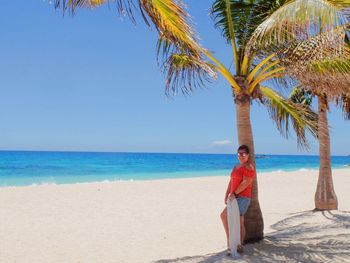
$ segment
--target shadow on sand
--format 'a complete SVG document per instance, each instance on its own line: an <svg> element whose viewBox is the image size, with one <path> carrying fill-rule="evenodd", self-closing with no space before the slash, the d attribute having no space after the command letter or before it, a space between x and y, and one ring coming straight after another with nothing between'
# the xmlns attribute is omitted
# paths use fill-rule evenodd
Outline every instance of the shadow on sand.
<svg viewBox="0 0 350 263"><path fill-rule="evenodd" d="M289 217L274 224L272 227L275 231L266 235L263 241L253 244L249 244L245 246L245 255L238 260L234 260L228 257L224 251L211 254L185 257L173 259L166 259L153 262L158 263L182 262L186 263L199 262L203 263L236 262L249 262L264 263L281 262L285 263L296 262L319 263L331 262L334 263L350 262L350 212L342 211L306 211L299 213L293 214Z"/></svg>

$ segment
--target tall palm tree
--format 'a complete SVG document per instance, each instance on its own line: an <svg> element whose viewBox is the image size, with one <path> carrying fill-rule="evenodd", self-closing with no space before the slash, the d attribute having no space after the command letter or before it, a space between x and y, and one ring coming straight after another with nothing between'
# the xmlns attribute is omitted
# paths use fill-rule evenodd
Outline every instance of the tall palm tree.
<svg viewBox="0 0 350 263"><path fill-rule="evenodd" d="M315 197L315 208L318 210L333 210L338 208L338 201L334 189L332 175L330 153L330 141L327 114L329 107L328 105L333 102L343 110L345 120L350 120L350 54L346 43L342 53L336 58L326 58L320 61L313 61L305 71L311 71L309 75L310 79L304 77L300 77L305 87L311 91L313 95L317 97L318 101L319 127L319 141L320 163L319 175ZM333 77L326 77L331 74ZM346 42L348 42L346 36L345 38Z"/></svg>
<svg viewBox="0 0 350 263"><path fill-rule="evenodd" d="M271 70L272 74L284 74L278 78L289 76L298 81L303 78L309 80L315 77L313 70L305 71L306 65L317 66L322 70L322 81L317 81L318 86L322 86L323 94L330 94L335 97L334 88L330 88L330 79L335 78L342 83L341 95L348 93L349 84L348 77L343 74L350 67L346 60L338 63L341 70L334 78L334 70L325 70L324 64L330 68L330 62L323 59L327 58L333 60L344 56L344 39L347 20L347 12L340 13L350 6L350 1L319 1L297 0L295 1L276 1L272 6L274 12L255 28L249 37L242 56L241 75L245 73L245 56L260 54L265 55L267 62L269 57L274 55L279 58L271 64L278 68ZM315 198L317 208L328 209L334 205L336 200L330 175L329 141L328 126L324 106L325 99L321 99L319 103L319 110L320 114L318 135L322 146L320 150L321 162L320 177ZM247 34L249 27L245 24L248 18L243 18L243 22L237 27L238 35L242 31ZM251 22L256 17L258 13L250 13ZM241 1L237 1L243 12L244 8ZM236 43L245 43L238 38L232 45ZM348 104L347 95L343 96L346 100L343 106ZM319 85L325 80L328 85ZM251 6L253 1L248 1L247 5ZM271 65L265 65L265 68L271 68ZM220 23L226 20L220 18ZM268 5L269 0L263 3ZM301 81L303 85L307 83ZM219 1L223 3L228 1Z"/></svg>
<svg viewBox="0 0 350 263"><path fill-rule="evenodd" d="M163 68L167 75L166 90L168 94L172 92L176 94L179 87L185 93L191 93L194 87L201 87L206 80L216 77L219 72L227 81L232 90L236 107L238 138L239 144L247 144L251 150L250 161L255 162L253 138L250 117L251 102L256 101L266 106L272 119L281 133L287 137L290 121L297 135L299 145L306 145L305 130L309 131L312 135L317 136L316 115L306 107L294 103L284 98L272 88L266 86L268 80L276 79L280 83L293 81L286 77L285 67L281 66L280 51L273 46L266 48L267 43L272 40L281 42L295 38L301 26L308 18L307 12L312 14L312 18L315 23L321 22L326 26L331 25L338 14L334 6L311 3L305 4L306 0L284 1L271 1L215 0L212 6L211 13L217 27L221 29L224 37L231 46L235 69L233 73L213 56L211 52L200 45L188 15L183 7L182 0L138 0L136 5L133 0L116 0L111 2L115 2L120 13L128 15L134 21L132 12L133 8L138 6L147 24L150 19L159 32L158 50L159 55L163 60ZM254 180L252 204L248 211L246 220L247 240L260 240L263 236L263 222L258 199L257 181ZM77 7L99 5L107 1L79 0L55 0L56 7L61 7L74 13ZM288 30L281 33L281 27L286 25L284 18L289 17ZM269 23L270 27L266 29L266 25L263 21L272 17L275 21ZM265 43L263 53L258 49L261 43ZM267 39L264 35L271 35Z"/></svg>
<svg viewBox="0 0 350 263"><path fill-rule="evenodd" d="M330 142L327 116L328 104L333 101L337 104L341 106L345 114L345 118L349 120L350 76L350 49L348 35L347 31L349 23L347 18L349 14L350 1L315 1L330 6L338 12L327 25L314 22L313 30L298 24L298 28L299 32L291 39L285 32L280 39L268 42L274 46L285 47L281 55L280 53L280 64L285 68L285 72L298 80L302 88L311 92L313 96L317 96L318 102L318 113L319 117L318 128L320 163L319 175L315 197L315 208L318 210L326 210L337 209L338 203L333 184L332 177L330 154ZM272 34L260 33L270 31L269 19L264 22L266 26L261 26L254 37L255 46L267 43L263 39ZM286 25L282 25L279 30L288 32L289 28L288 19L285 19Z"/></svg>
<svg viewBox="0 0 350 263"><path fill-rule="evenodd" d="M279 56L282 51L274 48L261 52L251 44L253 41L258 42L257 31L264 20L277 12L290 13L291 6L284 6L286 1L241 1L215 0L212 6L211 13L217 27L220 28L226 41L231 44L235 71L231 72L207 50L203 50L202 56L208 60L206 64L226 79L232 90L236 109L238 138L239 144L247 144L252 152L250 156L252 162L255 163L254 146L250 117L251 102L256 101L267 106L271 117L283 135L287 136L290 120L297 135L299 145L306 145L305 129L317 137L317 126L314 122L317 117L306 107L285 99L272 88L265 85L268 80L275 79L279 82L289 83L294 81L286 76L285 69L281 64ZM193 59L190 53L184 52L181 47L168 53L164 62L164 67L167 73L167 90L176 93L179 87L186 93L191 93L192 87L201 86L208 75L206 70L197 65L197 61ZM246 215L246 226L247 232L246 241L260 240L263 236L263 221L258 200L258 193L257 180L254 179L252 203ZM169 48L168 42L160 40L159 46L164 46L167 52ZM313 5L314 12L318 14L325 11ZM307 9L303 6L303 12ZM280 26L276 22L275 27ZM295 23L299 21L295 18Z"/></svg>
<svg viewBox="0 0 350 263"><path fill-rule="evenodd" d="M312 94L312 89L307 90L301 87L296 87L291 94L290 98L293 102L311 106L312 96L316 96L318 100L319 129L319 141L320 163L319 174L315 197L315 210L333 210L338 208L338 203L333 184L332 175L330 155L330 142L327 115L328 106L329 102L326 95L319 95L316 93ZM344 118L348 120L350 119L350 95L345 95L343 94L336 99L335 103L342 108L344 114Z"/></svg>
<svg viewBox="0 0 350 263"><path fill-rule="evenodd" d="M338 201L334 189L332 177L330 150L330 141L327 114L329 103L334 102L343 109L345 119L350 119L350 60L349 54L342 53L342 56L349 57L342 60L338 58L336 59L327 59L323 61L312 62L308 70L312 71L309 77L313 76L313 79L309 79L299 76L306 88L310 90L313 95L317 97L318 101L319 129L319 144L320 164L318 181L315 196L315 208L318 210L333 210L338 208ZM323 75L325 72L332 74L333 78L328 78ZM327 92L324 91L326 87Z"/></svg>
<svg viewBox="0 0 350 263"><path fill-rule="evenodd" d="M319 175L318 180L317 187L315 195L315 208L318 210L333 210L338 209L338 202L337 197L334 190L332 176L330 153L330 140L328 126L327 113L328 107L328 103L327 95L323 94L324 95L316 95L318 99L319 129L320 129L319 141L320 163ZM336 103L341 106L344 113L344 118L350 121L350 94L340 96L336 99ZM347 83L350 85L350 82Z"/></svg>

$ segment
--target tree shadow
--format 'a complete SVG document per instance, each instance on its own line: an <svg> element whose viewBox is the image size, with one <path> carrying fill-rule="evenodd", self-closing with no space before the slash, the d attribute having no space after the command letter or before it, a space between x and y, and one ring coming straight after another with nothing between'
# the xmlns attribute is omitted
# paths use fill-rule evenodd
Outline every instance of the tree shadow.
<svg viewBox="0 0 350 263"><path fill-rule="evenodd" d="M332 262L341 263L350 262L350 212L344 211L316 211L312 210L293 214L291 216L276 223L271 226L275 231L270 233L259 243L249 244L245 245L245 254L240 259L234 260L226 255L225 251L210 254L184 257L173 259L166 259L155 261L153 263L169 263L174 262L181 263L214 263L237 262L265 263L280 262L286 263L293 262L302 262L315 263Z"/></svg>

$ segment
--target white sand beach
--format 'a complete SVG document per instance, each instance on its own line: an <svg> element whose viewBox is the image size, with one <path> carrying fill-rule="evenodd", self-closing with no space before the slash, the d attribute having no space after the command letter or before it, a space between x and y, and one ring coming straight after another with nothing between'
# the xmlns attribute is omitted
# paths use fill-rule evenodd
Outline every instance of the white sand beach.
<svg viewBox="0 0 350 263"><path fill-rule="evenodd" d="M61 185L50 185L0 188L0 263L25 262L41 263L66 262L129 262L232 262L224 253L226 241L219 214L224 207L224 194L229 177L207 177L191 179L182 179ZM265 223L265 239L259 243L246 245L246 254L238 262L350 262L350 169L338 169L333 171L334 184L339 203L339 210L328 212L313 212L313 201L318 175L318 171L275 172L258 174L260 203Z"/></svg>

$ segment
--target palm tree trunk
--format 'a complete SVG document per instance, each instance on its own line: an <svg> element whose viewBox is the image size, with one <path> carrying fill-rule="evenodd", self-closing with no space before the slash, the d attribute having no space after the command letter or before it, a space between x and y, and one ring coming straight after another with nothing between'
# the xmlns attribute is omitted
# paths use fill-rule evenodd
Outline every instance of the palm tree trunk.
<svg viewBox="0 0 350 263"><path fill-rule="evenodd" d="M255 166L255 157L253 137L251 124L250 117L250 96L245 94L237 96L236 97L235 101L236 105L236 113L237 123L238 137L239 145L248 145L250 152L250 160ZM245 242L253 242L261 240L263 237L263 229L264 227L262 215L258 199L258 190L257 177L255 176L252 188L252 198L250 206L245 216L245 221L246 233Z"/></svg>
<svg viewBox="0 0 350 263"><path fill-rule="evenodd" d="M318 96L318 103L319 125L319 145L320 163L319 174L316 193L315 194L315 206L317 210L333 210L338 208L338 203L336 195L334 190L332 178L331 164L330 155L330 142L328 125L327 116L327 98L323 96Z"/></svg>

